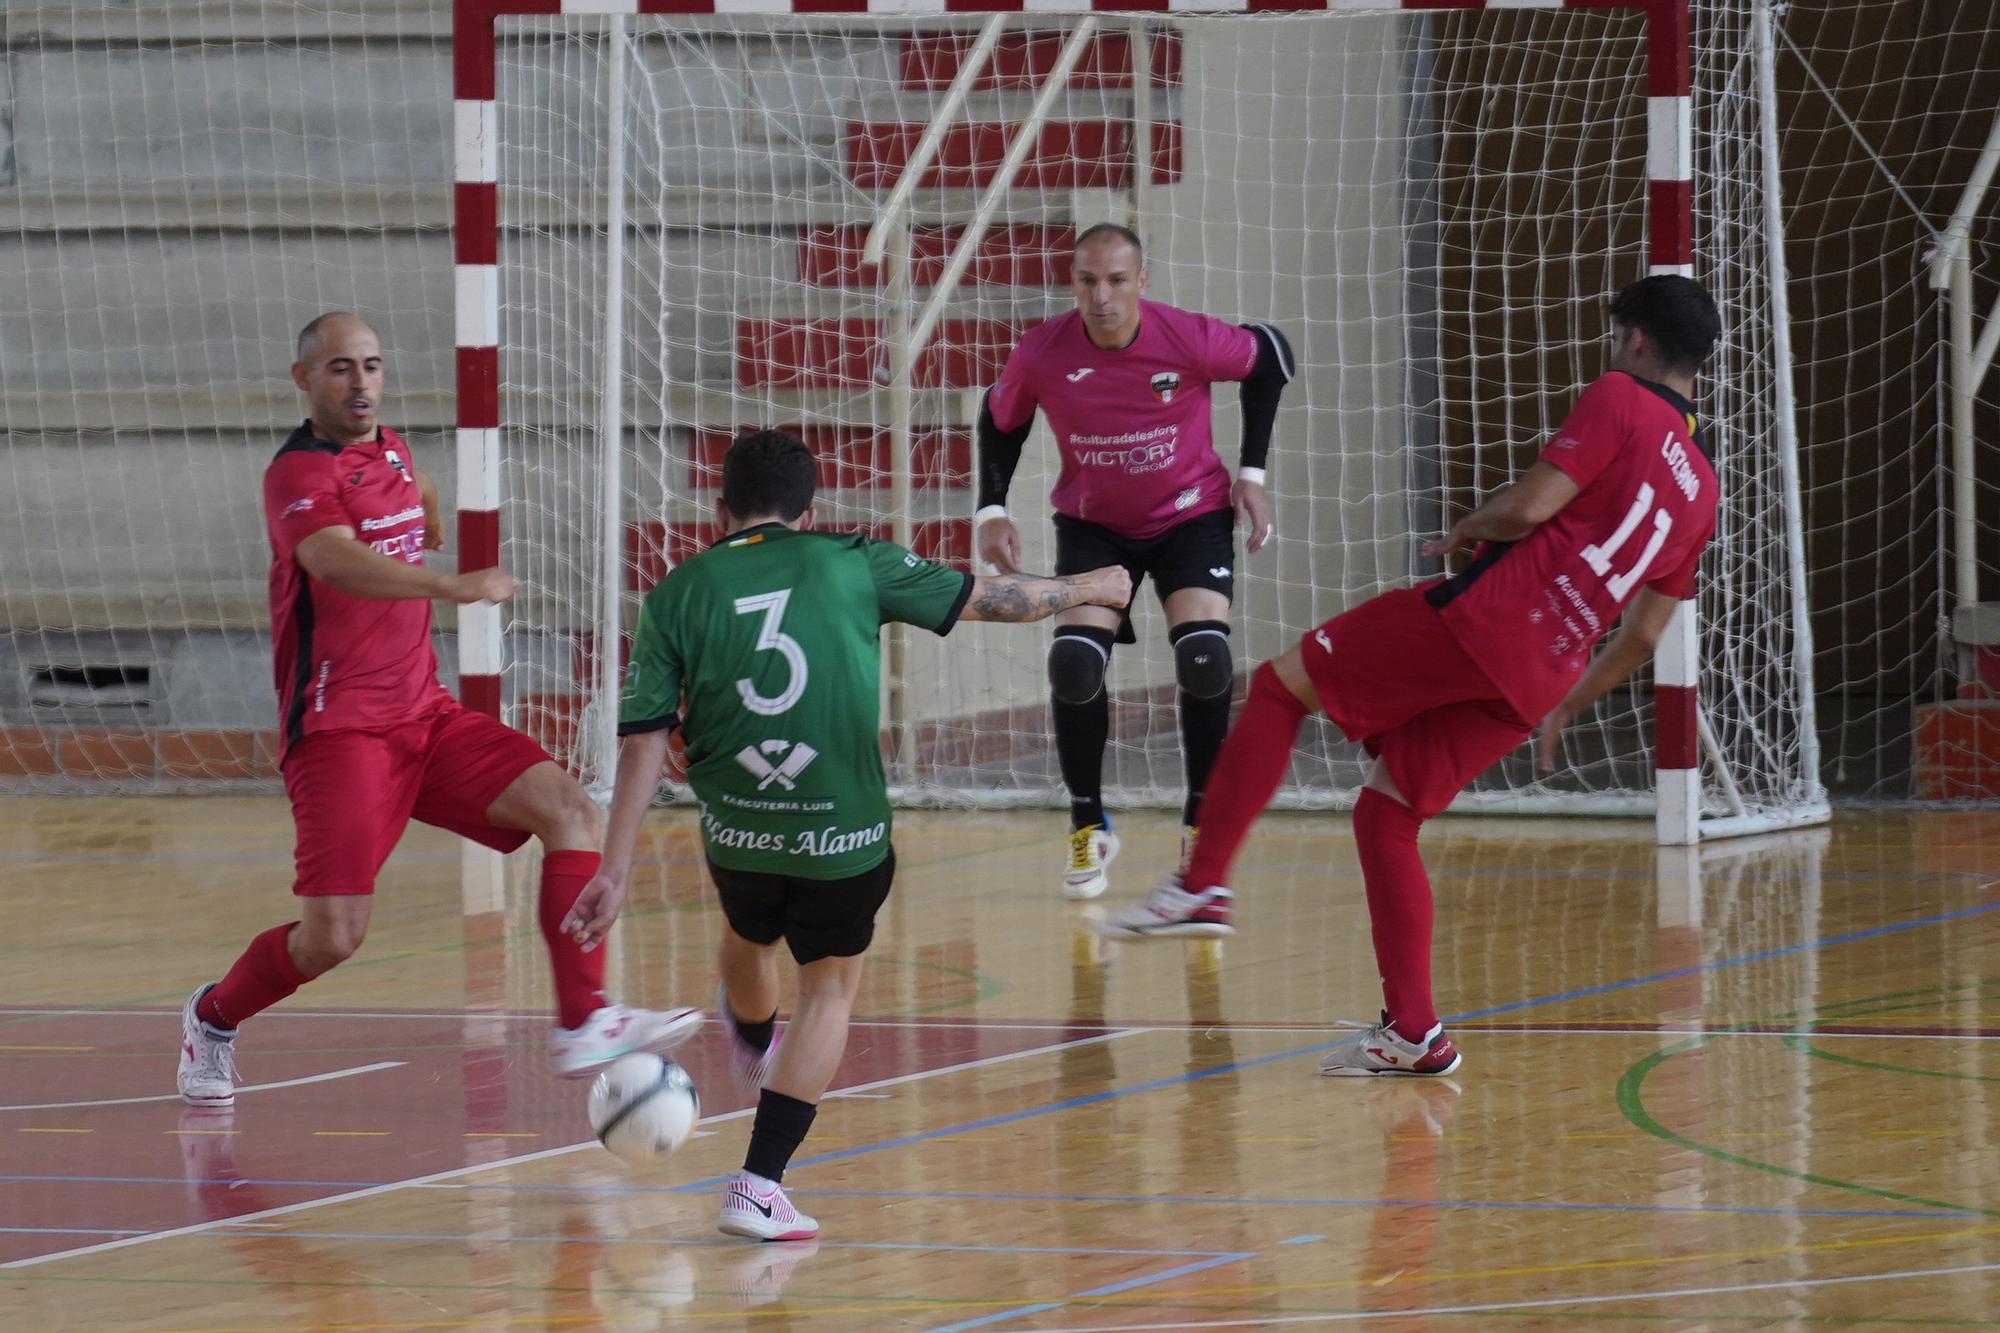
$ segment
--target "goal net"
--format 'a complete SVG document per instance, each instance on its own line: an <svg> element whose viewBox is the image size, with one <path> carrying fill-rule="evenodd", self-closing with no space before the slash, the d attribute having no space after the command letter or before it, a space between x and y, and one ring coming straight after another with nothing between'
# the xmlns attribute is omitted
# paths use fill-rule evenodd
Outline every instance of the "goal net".
<svg viewBox="0 0 2000 1333"><path fill-rule="evenodd" d="M711 538L721 452L740 429L797 427L821 457L819 526L870 531L962 565L971 557L973 430L980 396L1023 329L1069 308L1068 263L1075 232L1101 219L1134 223L1148 241L1152 298L1235 321L1268 320L1289 332L1301 365L1283 400L1271 464L1277 540L1238 562L1235 653L1246 668L1363 597L1437 571L1417 543L1527 465L1582 386L1603 370L1607 297L1649 269L1647 23L1636 10L1131 17L1013 16L987 51L980 17L506 18L497 45L501 556L528 590L505 610L502 696L508 713L595 783L609 780L615 672L606 648L629 634L644 589ZM1816 806L1787 484L1751 20L1709 6L1696 27L1694 271L1719 297L1728 331L1702 395L1718 444L1725 507L1698 604L1704 814L1721 819L1792 823ZM1047 629L974 625L893 645L886 715L892 780L911 802L1044 804L1060 794L1043 678ZM1643 812L1654 805L1649 695L1641 681L1574 726L1557 775L1537 777L1524 750L1476 783L1464 806L1560 812ZM1136 602L1137 643L1115 650L1107 796L1117 805L1177 803L1182 784L1171 654L1151 590ZM1359 784L1358 751L1318 721L1306 730L1283 799L1305 807L1342 804ZM1038 424L1010 493L1030 568L1050 569L1054 443ZM913 157L908 282L862 250ZM908 322L934 327L899 395L894 336ZM1237 431L1233 389L1217 388L1217 450L1233 463Z"/></svg>

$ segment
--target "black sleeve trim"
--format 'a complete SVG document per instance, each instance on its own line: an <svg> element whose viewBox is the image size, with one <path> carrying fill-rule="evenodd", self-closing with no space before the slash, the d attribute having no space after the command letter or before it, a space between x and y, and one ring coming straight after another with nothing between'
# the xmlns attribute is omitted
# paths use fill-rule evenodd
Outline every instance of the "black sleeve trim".
<svg viewBox="0 0 2000 1333"><path fill-rule="evenodd" d="M967 573L963 575L963 585L948 613L934 631L940 637L947 635L955 627L972 595L976 580L972 574Z"/></svg>
<svg viewBox="0 0 2000 1333"><path fill-rule="evenodd" d="M1266 467L1279 400L1284 387L1295 375L1295 363L1291 347L1282 332L1268 324L1257 323L1242 326L1259 336L1258 360L1241 384L1242 440L1239 467Z"/></svg>
<svg viewBox="0 0 2000 1333"><path fill-rule="evenodd" d="M976 431L978 458L978 494L976 507L983 508L993 505L1004 505L1007 491L1032 428L1033 417L1012 431L1001 431L990 413L991 389L982 398Z"/></svg>
<svg viewBox="0 0 2000 1333"><path fill-rule="evenodd" d="M680 719L677 713L672 712L660 718L618 723L617 732L618 737L648 734L664 730L670 731L679 727Z"/></svg>

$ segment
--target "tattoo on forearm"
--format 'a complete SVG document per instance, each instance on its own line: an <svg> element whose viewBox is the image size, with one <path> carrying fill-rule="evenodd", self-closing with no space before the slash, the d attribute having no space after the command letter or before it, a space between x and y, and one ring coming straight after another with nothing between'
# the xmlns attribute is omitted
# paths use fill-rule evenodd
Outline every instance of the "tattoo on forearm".
<svg viewBox="0 0 2000 1333"><path fill-rule="evenodd" d="M993 621L1018 622L1040 619L1078 604L1081 599L1079 587L1073 577L1047 578L1023 574L1010 574L984 579L972 603L980 618Z"/></svg>

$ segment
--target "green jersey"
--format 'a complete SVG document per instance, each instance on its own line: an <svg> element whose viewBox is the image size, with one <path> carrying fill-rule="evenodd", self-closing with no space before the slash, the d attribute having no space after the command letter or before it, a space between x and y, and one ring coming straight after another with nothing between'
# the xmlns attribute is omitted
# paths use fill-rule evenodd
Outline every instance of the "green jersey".
<svg viewBox="0 0 2000 1333"><path fill-rule="evenodd" d="M879 741L880 626L895 620L947 633L971 596L972 576L920 558L899 546L856 535L797 531L770 523L734 534L674 569L645 599L624 683L619 729L622 736L680 725L708 855L723 868L825 880L854 876L875 867L888 854L891 817Z"/></svg>

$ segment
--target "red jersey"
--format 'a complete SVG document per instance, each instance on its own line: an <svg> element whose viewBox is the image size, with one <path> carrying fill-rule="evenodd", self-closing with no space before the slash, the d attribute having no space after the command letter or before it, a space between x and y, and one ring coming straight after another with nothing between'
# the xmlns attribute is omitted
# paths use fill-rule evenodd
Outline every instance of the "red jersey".
<svg viewBox="0 0 2000 1333"><path fill-rule="evenodd" d="M1194 516L1230 507L1231 481L1212 444L1210 384L1245 379L1257 365L1261 341L1252 330L1159 303L1142 302L1139 329L1131 345L1116 349L1100 349L1088 339L1080 313L1073 310L1028 330L1011 354L988 402L996 427L1006 432L1027 424L1041 406L1061 449L1061 469L1050 499L1057 512L1103 526L1124 537L1142 541Z"/></svg>
<svg viewBox="0 0 2000 1333"><path fill-rule="evenodd" d="M264 478L265 519L273 556L269 577L275 683L280 706L282 751L308 734L335 729L380 730L428 716L451 698L437 679L437 664L430 638L432 615L428 599L370 600L350 596L309 577L293 556L299 541L324 528L345 525L373 550L416 564L423 564L423 511L408 445L390 429L379 429L376 440L344 446L316 437L309 421L293 433L268 466Z"/></svg>
<svg viewBox="0 0 2000 1333"><path fill-rule="evenodd" d="M1590 384L1540 457L1573 478L1580 490L1556 515L1517 542L1484 544L1464 572L1428 587L1425 594L1451 632L1523 718L1541 719L1560 701L1587 665L1591 649L1642 587L1674 598L1692 597L1700 555L1715 529L1719 497L1717 480L1690 404L1669 388L1613 371Z"/></svg>

